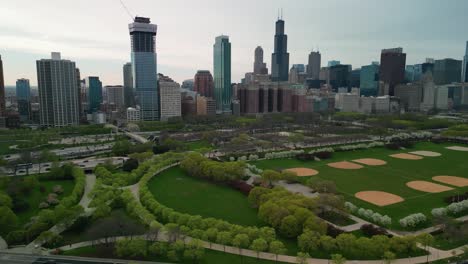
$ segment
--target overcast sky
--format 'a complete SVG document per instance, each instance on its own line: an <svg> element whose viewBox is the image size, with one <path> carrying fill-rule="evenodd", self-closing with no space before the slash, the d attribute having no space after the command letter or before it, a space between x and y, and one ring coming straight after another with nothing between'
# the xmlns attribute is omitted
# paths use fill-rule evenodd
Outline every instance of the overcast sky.
<svg viewBox="0 0 468 264"><path fill-rule="evenodd" d="M167 75L179 82L193 77L197 69L212 70L212 46L217 35L229 35L232 45L232 72L233 82L239 82L245 72L252 71L254 50L259 44L264 48L266 61L270 69L275 22L278 8L283 8L286 31L289 37L288 47L291 64L306 63L308 54L313 48L319 47L323 66L330 60L339 60L356 68L379 60L380 49L401 46L407 54L407 65L423 62L426 57L462 59L468 37L468 1L462 0L256 0L124 0L133 15L148 16L158 27L157 43L158 71ZM80 69L83 77L91 75L100 77L104 84L122 84L122 65L130 59L130 42L127 24L132 20L121 6L119 0L0 0L0 54L3 60L6 85L13 85L18 78L28 78L34 86L37 82L35 60L49 57L51 51L60 51L63 58L74 60Z"/></svg>

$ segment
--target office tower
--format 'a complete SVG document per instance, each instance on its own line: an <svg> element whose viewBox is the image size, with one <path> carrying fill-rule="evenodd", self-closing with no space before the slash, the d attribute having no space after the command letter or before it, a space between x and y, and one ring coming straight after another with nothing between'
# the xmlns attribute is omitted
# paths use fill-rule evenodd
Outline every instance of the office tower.
<svg viewBox="0 0 468 264"><path fill-rule="evenodd" d="M176 117L181 117L181 92L179 84L171 80L159 80L160 102L160 118L162 121L166 121L171 118Z"/></svg>
<svg viewBox="0 0 468 264"><path fill-rule="evenodd" d="M350 79L351 65L343 65L339 64L341 65L337 65L329 67L329 72L330 84L335 92L339 89L337 88L342 88L344 87L349 88L350 86Z"/></svg>
<svg viewBox="0 0 468 264"><path fill-rule="evenodd" d="M359 88L360 86L360 75L361 69L355 69L351 71L349 75L349 86L352 88Z"/></svg>
<svg viewBox="0 0 468 264"><path fill-rule="evenodd" d="M333 61L329 61L327 67L329 67L336 66L341 64L341 62L336 60L331 60Z"/></svg>
<svg viewBox="0 0 468 264"><path fill-rule="evenodd" d="M436 88L433 77L431 73L428 73L423 76L421 81L422 85L422 94L421 111L428 111L434 109L435 105L435 98Z"/></svg>
<svg viewBox="0 0 468 264"><path fill-rule="evenodd" d="M86 78L85 79L85 88L88 105L87 113L90 114L97 112L101 110L101 105L103 101L102 90L102 83L99 79L99 77L91 76Z"/></svg>
<svg viewBox="0 0 468 264"><path fill-rule="evenodd" d="M53 52L51 59L44 59L36 61L40 109L40 123L42 127L61 127L74 125L78 125L79 121L79 113L77 87L76 69L75 62L61 59L60 53Z"/></svg>
<svg viewBox="0 0 468 264"><path fill-rule="evenodd" d="M414 82L416 83L402 84L396 85L394 90L395 96L400 98L401 102L400 103L403 108L407 111L412 112L416 112L420 111L420 109L423 93L423 87L422 82Z"/></svg>
<svg viewBox="0 0 468 264"><path fill-rule="evenodd" d="M317 51L317 52L312 51L309 55L307 69L307 77L314 80L318 80L319 78L321 66L321 56L320 52Z"/></svg>
<svg viewBox="0 0 468 264"><path fill-rule="evenodd" d="M135 105L134 84L133 80L132 63L131 64L130 62L123 65L123 74L124 94L124 103L127 108L130 107L134 107Z"/></svg>
<svg viewBox="0 0 468 264"><path fill-rule="evenodd" d="M372 63L374 64L364 66L361 68L360 77L360 83L361 95L366 96L376 96L378 95L379 85L379 66L380 65Z"/></svg>
<svg viewBox="0 0 468 264"><path fill-rule="evenodd" d="M203 70L198 70L194 78L193 88L194 89L192 90L205 97L209 97L213 98L214 96L214 86L213 77L210 72L211 71Z"/></svg>
<svg viewBox="0 0 468 264"><path fill-rule="evenodd" d="M456 82L460 82L461 78L462 66L462 61L453 59L443 59L441 60L436 60L434 66L434 80L437 85L441 85L450 84Z"/></svg>
<svg viewBox="0 0 468 264"><path fill-rule="evenodd" d="M386 49L382 50L381 54L380 69L380 81L381 81L389 85L389 95L393 96L394 92L395 86L404 82L405 75L406 55L401 48L396 48L392 49Z"/></svg>
<svg viewBox="0 0 468 264"><path fill-rule="evenodd" d="M196 97L197 115L215 115L216 113L216 103L214 99L202 96L198 96Z"/></svg>
<svg viewBox="0 0 468 264"><path fill-rule="evenodd" d="M18 108L18 112L20 115L21 120L26 121L31 119L31 93L30 84L28 79L18 79L16 82L16 95Z"/></svg>
<svg viewBox="0 0 468 264"><path fill-rule="evenodd" d="M225 113L231 113L232 94L231 81L231 44L229 41L229 37L224 35L216 37L214 48L214 98L216 101L216 109L218 114Z"/></svg>
<svg viewBox="0 0 468 264"><path fill-rule="evenodd" d="M303 64L293 64L292 68L296 69L298 73L305 73L306 71L306 66Z"/></svg>
<svg viewBox="0 0 468 264"><path fill-rule="evenodd" d="M465 55L463 59L462 71L461 82L466 83L464 82L468 82L468 40L466 43L466 48Z"/></svg>
<svg viewBox="0 0 468 264"><path fill-rule="evenodd" d="M120 85L116 86L105 86L106 94L107 110L108 112L113 111L117 111L119 112L124 110L124 87Z"/></svg>
<svg viewBox="0 0 468 264"><path fill-rule="evenodd" d="M155 43L156 41L157 25L151 24L150 18L136 17L133 23L129 24L129 29L131 37L131 49L133 85L136 91L141 112L141 119L144 121L153 121L159 119L159 102L157 84L157 56Z"/></svg>
<svg viewBox="0 0 468 264"><path fill-rule="evenodd" d="M3 70L3 63L0 55L0 117L4 116L5 114L6 109L5 94L4 75Z"/></svg>
<svg viewBox="0 0 468 264"><path fill-rule="evenodd" d="M255 49L254 68L254 74L268 74L268 69L266 65L266 63L264 63L264 52L262 47L260 46L259 46Z"/></svg>
<svg viewBox="0 0 468 264"><path fill-rule="evenodd" d="M185 80L182 82L181 89L185 89L191 91L195 90L194 89L194 79L187 79L189 80Z"/></svg>
<svg viewBox="0 0 468 264"><path fill-rule="evenodd" d="M271 77L272 81L288 81L289 74L289 54L287 51L287 36L285 33L285 23L282 19L278 19L276 23L276 30L274 42L274 52L272 55L272 60L271 69L272 67Z"/></svg>
<svg viewBox="0 0 468 264"><path fill-rule="evenodd" d="M83 93L81 85L82 79L81 81L81 76L80 69L78 68L76 68L76 79L78 104L79 119L80 119L85 116L84 115L83 103L82 98L83 100L82 93Z"/></svg>

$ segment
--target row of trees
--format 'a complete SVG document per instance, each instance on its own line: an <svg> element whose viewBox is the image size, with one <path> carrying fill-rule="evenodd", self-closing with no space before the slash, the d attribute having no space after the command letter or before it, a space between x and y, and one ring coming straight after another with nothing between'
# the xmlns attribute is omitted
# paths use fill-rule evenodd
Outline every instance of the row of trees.
<svg viewBox="0 0 468 264"><path fill-rule="evenodd" d="M391 218L387 215L382 215L369 209L361 208L358 207L350 202L345 202L344 204L346 208L346 209L353 214L356 214L362 217L379 225L386 226L390 226L392 223L392 218Z"/></svg>
<svg viewBox="0 0 468 264"><path fill-rule="evenodd" d="M192 176L198 178L208 179L213 181L222 182L239 180L243 178L245 174L245 169L246 167L244 162L225 162L223 163L211 160L205 157L198 153L189 153L181 163L180 165L182 169Z"/></svg>

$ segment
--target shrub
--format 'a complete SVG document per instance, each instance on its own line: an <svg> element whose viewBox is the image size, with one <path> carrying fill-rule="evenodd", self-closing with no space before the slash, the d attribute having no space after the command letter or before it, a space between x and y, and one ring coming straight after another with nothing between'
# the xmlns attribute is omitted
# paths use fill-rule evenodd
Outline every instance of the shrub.
<svg viewBox="0 0 468 264"><path fill-rule="evenodd" d="M365 235L370 237L378 235L382 235L389 236L388 232L383 228L375 226L371 224L364 224L366 225L362 225L360 229Z"/></svg>
<svg viewBox="0 0 468 264"><path fill-rule="evenodd" d="M254 188L252 186L243 181L230 181L228 185L232 188L237 190L244 194L245 195L249 195L250 191Z"/></svg>
<svg viewBox="0 0 468 264"><path fill-rule="evenodd" d="M64 191L62 186L61 185L57 185L53 187L53 193L58 194L62 194Z"/></svg>
<svg viewBox="0 0 468 264"><path fill-rule="evenodd" d="M448 211L446 208L436 208L432 210L431 213L434 217L441 217L447 215Z"/></svg>
<svg viewBox="0 0 468 264"><path fill-rule="evenodd" d="M383 216L381 214L374 212L373 211L369 209L359 208L353 204L347 201L344 205L351 213L355 214L373 222L380 225L386 226L390 226L392 222L392 219L388 216L387 215Z"/></svg>
<svg viewBox="0 0 468 264"><path fill-rule="evenodd" d="M128 160L124 162L123 167L122 166L123 171L128 172L134 171L133 170L138 168L139 164L138 160L134 159L128 159Z"/></svg>
<svg viewBox="0 0 468 264"><path fill-rule="evenodd" d="M468 210L468 200L465 200L460 202L451 204L447 207L448 212L454 215L456 215L464 211Z"/></svg>
<svg viewBox="0 0 468 264"><path fill-rule="evenodd" d="M39 209L46 209L50 207L49 203L45 202L41 202L39 205Z"/></svg>
<svg viewBox="0 0 468 264"><path fill-rule="evenodd" d="M344 231L340 229L335 227L335 226L328 224L327 225L327 232L326 234L331 237L335 238L344 233Z"/></svg>
<svg viewBox="0 0 468 264"><path fill-rule="evenodd" d="M413 214L399 220L400 225L405 228L410 227L415 227L426 222L427 221L427 217L424 214L420 213L415 213L417 214Z"/></svg>

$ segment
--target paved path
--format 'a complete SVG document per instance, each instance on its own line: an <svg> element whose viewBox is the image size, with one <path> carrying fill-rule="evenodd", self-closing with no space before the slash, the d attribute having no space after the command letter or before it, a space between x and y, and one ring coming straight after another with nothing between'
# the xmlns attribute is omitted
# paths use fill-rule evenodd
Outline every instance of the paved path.
<svg viewBox="0 0 468 264"><path fill-rule="evenodd" d="M90 208L88 207L92 199L93 198L89 197L90 192L92 191L95 185L96 181L96 176L93 174L88 174L90 175L86 175L86 181L85 190L83 195L79 203L79 205L83 207L85 211L86 212L90 210Z"/></svg>

